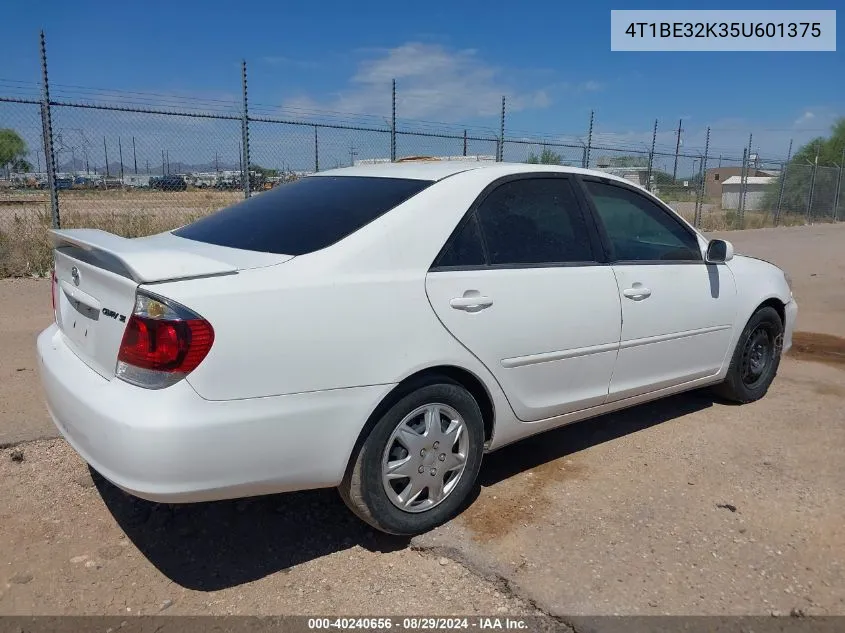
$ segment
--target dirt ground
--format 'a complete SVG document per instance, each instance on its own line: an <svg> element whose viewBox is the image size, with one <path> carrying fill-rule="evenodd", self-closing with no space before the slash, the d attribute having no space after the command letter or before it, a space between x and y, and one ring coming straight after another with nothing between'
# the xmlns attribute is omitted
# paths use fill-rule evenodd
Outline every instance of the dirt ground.
<svg viewBox="0 0 845 633"><path fill-rule="evenodd" d="M218 503L166 507L131 499L95 476L55 433L43 407L35 370L34 337L50 320L49 284L42 280L0 280L0 467L0 614L278 613L363 614L549 613L556 615L621 614L845 614L845 338L845 224L725 233L739 252L772 260L791 274L800 311L795 351L786 358L766 399L741 407L720 403L704 392L694 392L566 427L511 446L485 458L478 495L465 513L447 525L413 540L389 538L373 532L352 518L332 490Z"/></svg>

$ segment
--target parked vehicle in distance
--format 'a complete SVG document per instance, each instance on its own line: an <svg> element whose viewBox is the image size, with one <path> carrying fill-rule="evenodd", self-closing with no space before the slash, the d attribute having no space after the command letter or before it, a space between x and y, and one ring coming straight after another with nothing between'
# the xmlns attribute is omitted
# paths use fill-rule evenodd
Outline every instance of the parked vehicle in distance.
<svg viewBox="0 0 845 633"><path fill-rule="evenodd" d="M165 176L149 178L149 188L165 191L183 191L187 190L187 182L182 176L174 175L165 175Z"/></svg>
<svg viewBox="0 0 845 633"><path fill-rule="evenodd" d="M50 413L63 436L96 471L130 494L160 502L191 502L334 486L358 517L385 532L411 535L434 527L459 512L476 482L483 454L545 430L690 389L713 386L723 397L742 403L761 399L774 379L782 353L790 347L797 309L786 274L767 261L736 255L728 241L708 240L654 196L621 178L593 171L555 166L472 162L406 163L329 170L275 188L168 233L133 240L91 229L53 230L55 322L38 336L39 368Z"/></svg>

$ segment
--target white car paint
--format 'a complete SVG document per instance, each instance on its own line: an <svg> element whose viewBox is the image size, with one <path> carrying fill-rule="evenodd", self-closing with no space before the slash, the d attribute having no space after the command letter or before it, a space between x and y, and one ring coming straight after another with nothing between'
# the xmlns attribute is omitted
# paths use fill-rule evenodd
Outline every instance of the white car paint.
<svg viewBox="0 0 845 633"><path fill-rule="evenodd" d="M740 332L755 309L768 299L781 302L785 315L784 351L789 349L797 308L782 271L769 263L739 256L719 265L595 265L428 272L444 243L483 189L506 175L540 173L583 174L631 184L608 174L555 166L449 162L367 166L321 172L312 178L340 175L438 180L435 184L330 247L293 258L202 244L169 233L132 240L88 230L54 231L58 291L57 321L39 336L37 346L47 405L58 428L84 459L114 483L140 497L161 501L196 501L338 485L367 419L394 387L417 372L438 367L457 368L480 381L495 414L486 448L491 451L537 432L723 379ZM213 324L215 339L208 355L184 380L162 390L143 389L115 377L115 364L125 324L119 317L132 314L136 290L150 291L187 307ZM486 309L465 311L457 304L478 301L478 296L491 300ZM643 286L651 293L643 300L629 298L625 292ZM103 307L118 314L114 319L102 316ZM703 254L708 240L696 233Z"/></svg>

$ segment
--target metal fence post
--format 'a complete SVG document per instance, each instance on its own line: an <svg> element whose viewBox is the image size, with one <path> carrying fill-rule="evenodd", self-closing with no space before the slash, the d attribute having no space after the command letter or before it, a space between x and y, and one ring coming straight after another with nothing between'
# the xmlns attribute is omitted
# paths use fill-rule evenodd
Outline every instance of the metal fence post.
<svg viewBox="0 0 845 633"><path fill-rule="evenodd" d="M741 226L744 226L744 220L746 204L747 190L750 168L752 140L753 135L749 133L749 138L748 147L744 150L743 169L743 173L741 185L740 202L740 218Z"/></svg>
<svg viewBox="0 0 845 633"><path fill-rule="evenodd" d="M743 151L742 168L738 203L737 208L737 220L738 226L735 228L742 228L744 219L744 194L747 169L747 158L748 150L744 146Z"/></svg>
<svg viewBox="0 0 845 633"><path fill-rule="evenodd" d="M790 162L793 140L790 139L786 161L783 165L782 170L778 197L773 226L778 226L780 220L783 197L785 189L785 184L788 166Z"/></svg>
<svg viewBox="0 0 845 633"><path fill-rule="evenodd" d="M504 148L504 132L505 124L506 102L506 98L503 94L502 98L502 102L500 124L500 133L499 138L498 149L497 162L503 162Z"/></svg>
<svg viewBox="0 0 845 633"><path fill-rule="evenodd" d="M705 148L701 166L700 191L699 199L698 199L696 207L694 224L696 228L700 228L701 224L703 208L706 192L707 165L709 149L710 132L710 128L708 125L706 132Z"/></svg>
<svg viewBox="0 0 845 633"><path fill-rule="evenodd" d="M655 119L653 130L652 142L649 154L647 177L646 182L648 191L652 191L653 162L655 149L658 124L658 119Z"/></svg>
<svg viewBox="0 0 845 633"><path fill-rule="evenodd" d="M807 203L807 220L811 225L813 222L812 204L814 195L814 189L818 164L818 161L820 149L820 143L817 143L816 148L816 153L814 162L812 168L811 180Z"/></svg>
<svg viewBox="0 0 845 633"><path fill-rule="evenodd" d="M681 141L682 125L682 119L680 119L678 128L677 132L676 147L674 162L673 173L673 184L677 179L677 171L679 154L679 150Z"/></svg>
<svg viewBox="0 0 845 633"><path fill-rule="evenodd" d="M314 145L315 159L314 166L315 172L319 172L319 156L318 133L318 127L316 124L314 127Z"/></svg>
<svg viewBox="0 0 845 633"><path fill-rule="evenodd" d="M838 208L840 199L841 191L843 168L845 165L845 149L844 147L838 168L838 172L836 189L834 197L833 210L833 222L836 222L838 218Z"/></svg>
<svg viewBox="0 0 845 633"><path fill-rule="evenodd" d="M248 101L247 82L247 68L245 60L242 60L242 88L243 102L242 125L242 151L243 155L242 162L242 180L244 193L244 197L248 199L250 196L250 180L249 135Z"/></svg>
<svg viewBox="0 0 845 633"><path fill-rule="evenodd" d="M392 79L392 107L391 130L391 148L390 152L391 162L396 162L396 80Z"/></svg>
<svg viewBox="0 0 845 633"><path fill-rule="evenodd" d="M51 215L53 228L61 228L58 193L56 179L56 169L50 103L45 33L42 29L40 33L40 53L42 73L42 100L41 105L42 129L48 185L50 192Z"/></svg>
<svg viewBox="0 0 845 633"><path fill-rule="evenodd" d="M593 132L594 122L594 110L591 110L590 115L590 120L589 124L587 144L584 153L584 167L588 169L589 167L590 161L591 145Z"/></svg>
<svg viewBox="0 0 845 633"><path fill-rule="evenodd" d="M123 185L124 173L124 166L122 154L122 147L121 136L118 137L119 147L120 173L121 185Z"/></svg>

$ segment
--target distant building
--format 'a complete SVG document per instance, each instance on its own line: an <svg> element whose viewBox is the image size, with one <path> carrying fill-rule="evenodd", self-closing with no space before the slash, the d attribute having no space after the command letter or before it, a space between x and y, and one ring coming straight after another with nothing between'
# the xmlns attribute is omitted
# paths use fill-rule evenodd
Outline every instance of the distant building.
<svg viewBox="0 0 845 633"><path fill-rule="evenodd" d="M765 196L771 185L777 181L777 177L767 176L747 176L744 209L750 211L762 209ZM739 174L728 178L721 183L721 208L733 210L738 209L742 188L742 178Z"/></svg>
<svg viewBox="0 0 845 633"><path fill-rule="evenodd" d="M618 176L642 187L648 189L648 173L649 171L647 167L611 167L597 167L597 170Z"/></svg>
<svg viewBox="0 0 845 633"><path fill-rule="evenodd" d="M705 178L705 196L708 198L717 198L722 195L722 184L727 180L733 177L742 177L743 166L724 166L726 167L707 168ZM752 166L748 171L747 175L750 177L770 177L779 175L779 171L762 169Z"/></svg>

